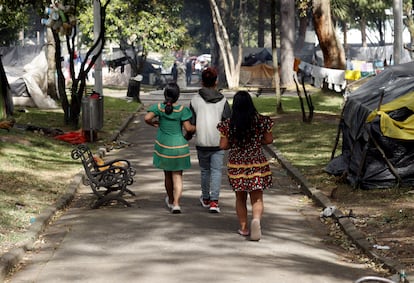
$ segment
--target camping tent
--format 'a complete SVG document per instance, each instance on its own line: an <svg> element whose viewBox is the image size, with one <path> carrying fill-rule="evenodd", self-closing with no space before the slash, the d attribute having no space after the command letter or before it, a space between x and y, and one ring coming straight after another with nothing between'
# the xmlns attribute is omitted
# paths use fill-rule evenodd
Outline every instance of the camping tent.
<svg viewBox="0 0 414 283"><path fill-rule="evenodd" d="M329 173L335 175L346 175L347 180L355 187L364 189L377 188L388 188L396 185L409 186L414 186L414 61L386 68L386 69L378 75L347 96L343 111L338 133L342 133L342 154L332 159L325 170Z"/></svg>

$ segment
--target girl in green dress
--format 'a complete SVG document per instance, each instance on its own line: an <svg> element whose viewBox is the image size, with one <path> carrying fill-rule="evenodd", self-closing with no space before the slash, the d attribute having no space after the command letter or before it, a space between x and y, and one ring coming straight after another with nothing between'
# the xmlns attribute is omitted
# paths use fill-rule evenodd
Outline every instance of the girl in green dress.
<svg viewBox="0 0 414 283"><path fill-rule="evenodd" d="M182 175L184 169L189 169L191 165L190 156L190 152L188 142L184 137L182 127L187 132L195 132L195 127L188 121L192 116L191 110L185 106L177 104L180 93L180 89L176 83L169 83L164 90L165 102L159 103L150 106L144 119L147 124L158 128L154 147L153 160L153 165L157 168L164 170L165 182L165 187L167 195L165 199L166 204L172 213L181 213L180 202L180 198L182 194L183 184Z"/></svg>

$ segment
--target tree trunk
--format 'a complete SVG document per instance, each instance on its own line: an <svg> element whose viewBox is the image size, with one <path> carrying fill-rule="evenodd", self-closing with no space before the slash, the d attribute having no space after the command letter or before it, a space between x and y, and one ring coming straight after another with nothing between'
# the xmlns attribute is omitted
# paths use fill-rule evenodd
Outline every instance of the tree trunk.
<svg viewBox="0 0 414 283"><path fill-rule="evenodd" d="M319 41L320 47L323 53L324 61L324 66L328 68L339 69L345 69L345 56L343 48L336 35L331 15L330 0L313 0L313 17L315 30Z"/></svg>
<svg viewBox="0 0 414 283"><path fill-rule="evenodd" d="M59 35L59 30L53 30L53 36L55 41L56 47L55 59L56 63L56 69L58 77L58 88L59 94L62 104L62 108L64 112L64 121L66 125L70 125L76 128L79 126L79 120L81 112L81 106L82 98L86 90L86 77L93 67L97 59L103 51L105 30L104 25L106 13L106 7L110 4L110 0L108 0L104 5L100 7L101 11L101 29L98 37L85 55L85 59L81 64L78 75L76 76L74 65L75 49L76 28L72 27L72 36L66 35L66 47L70 57L69 61L70 75L72 80L72 84L70 93L71 97L70 104L66 93L64 76L62 72L62 66L61 43ZM91 58L90 61L86 59Z"/></svg>
<svg viewBox="0 0 414 283"><path fill-rule="evenodd" d="M51 98L55 100L59 100L59 98L57 94L56 85L56 68L55 55L56 51L55 42L51 28L47 27L46 29L47 37L46 35L47 41L47 54L46 54L48 66L47 77L47 93Z"/></svg>
<svg viewBox="0 0 414 283"><path fill-rule="evenodd" d="M273 77L275 85L276 107L276 113L281 114L279 113L283 113L283 110L281 100L280 83L278 63L277 50L277 44L276 37L277 39L276 24L276 0L271 0L271 33L272 43L273 71Z"/></svg>
<svg viewBox="0 0 414 283"><path fill-rule="evenodd" d="M384 21L380 19L379 19L377 23L377 27L379 34L379 45L381 46L385 46L385 40L384 35L385 37L384 30Z"/></svg>
<svg viewBox="0 0 414 283"><path fill-rule="evenodd" d="M414 44L414 18L411 12L413 7L412 3L410 2L404 4L405 12L404 11L405 20L404 22L408 29L410 36L410 40L409 49L411 49L412 51ZM410 52L410 55L411 59L414 59L414 52Z"/></svg>
<svg viewBox="0 0 414 283"><path fill-rule="evenodd" d="M296 54L300 54L305 42L307 28L308 22L308 17L306 16L302 17L301 16L299 20L298 37L296 41L295 52Z"/></svg>
<svg viewBox="0 0 414 283"><path fill-rule="evenodd" d="M366 29L366 20L364 16L362 16L360 21L361 37L362 45L363 47L367 47Z"/></svg>
<svg viewBox="0 0 414 283"><path fill-rule="evenodd" d="M281 87L287 87L294 85L293 77L294 53L295 31L295 2L290 0L281 0L280 7L280 11L281 25L280 23L281 43L280 53L281 59L280 67L281 69L280 75Z"/></svg>
<svg viewBox="0 0 414 283"><path fill-rule="evenodd" d="M55 43L55 59L57 75L57 83L59 96L64 114L64 122L66 125L70 123L70 110L69 103L67 97L65 85L65 79L64 75L62 71L62 64L61 43L60 38L58 32L59 31L52 31Z"/></svg>
<svg viewBox="0 0 414 283"><path fill-rule="evenodd" d="M349 52L347 51L349 51L348 40L347 34L348 30L347 23L345 21L341 21L341 24L343 28L343 44L346 56L347 57Z"/></svg>
<svg viewBox="0 0 414 283"><path fill-rule="evenodd" d="M264 41L265 35L264 37L265 23L265 6L264 7L265 0L259 0L258 7L258 46L259 48L263 48L264 46Z"/></svg>
<svg viewBox="0 0 414 283"><path fill-rule="evenodd" d="M215 0L209 0L210 5L212 14L212 19L215 33L217 41L223 61L224 65L224 69L226 76L227 84L230 89L235 89L239 87L240 70L242 54L242 46L243 45L239 44L238 49L238 57L239 59L236 64L233 55L229 37L225 26L216 2ZM242 28L242 24L240 24L238 28ZM239 36L239 41L241 40ZM242 1L240 5L242 5Z"/></svg>

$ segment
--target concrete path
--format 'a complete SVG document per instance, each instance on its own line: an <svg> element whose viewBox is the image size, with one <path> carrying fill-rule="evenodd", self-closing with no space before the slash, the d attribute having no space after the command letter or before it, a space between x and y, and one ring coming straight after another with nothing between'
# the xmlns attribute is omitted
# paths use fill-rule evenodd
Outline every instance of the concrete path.
<svg viewBox="0 0 414 283"><path fill-rule="evenodd" d="M155 129L142 122L142 115L136 115L119 139L132 145L108 153L105 159L128 158L137 170L134 184L129 187L138 196L126 198L133 206L129 208L116 204L98 209L90 209L88 205L93 199L90 188L81 185L72 204L48 227L33 251L27 253L21 268L6 282L17 283L98 282L102 283L117 282L167 283L182 282L216 282L295 283L300 282L313 283L349 283L364 275L373 274L365 266L345 262L334 247L327 244L323 224L318 225L318 210L311 204L305 201L297 186L277 163L273 166L274 188L264 194L265 212L262 222L263 236L259 242L253 242L237 234L238 224L234 206L234 195L230 188L224 173L220 204L222 213L210 214L198 201L200 194L199 170L193 141L191 142L192 168L184 172L184 190L182 202L182 214L171 214L164 205L163 172L152 167L152 154Z"/></svg>

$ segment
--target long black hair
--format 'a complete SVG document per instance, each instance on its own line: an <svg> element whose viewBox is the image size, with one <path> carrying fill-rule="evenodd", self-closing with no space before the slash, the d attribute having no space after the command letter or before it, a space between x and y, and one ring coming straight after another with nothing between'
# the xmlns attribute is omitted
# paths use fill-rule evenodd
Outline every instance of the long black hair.
<svg viewBox="0 0 414 283"><path fill-rule="evenodd" d="M174 82L169 82L171 83L168 83L164 90L164 98L165 96L164 104L166 105L165 108L165 112L168 116L169 115L173 112L173 103L175 103L178 99L180 95L180 90L178 85Z"/></svg>
<svg viewBox="0 0 414 283"><path fill-rule="evenodd" d="M242 147L251 139L255 132L256 126L258 119L258 113L253 103L253 101L250 95L247 91L238 91L235 95L233 99L232 110L232 114L230 120L230 130L229 137L231 141Z"/></svg>

